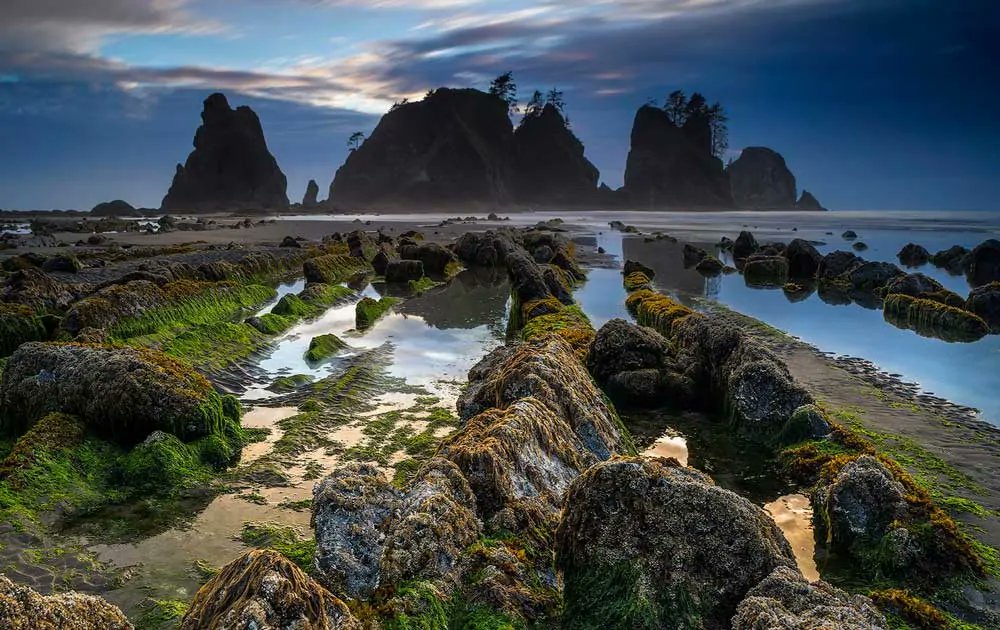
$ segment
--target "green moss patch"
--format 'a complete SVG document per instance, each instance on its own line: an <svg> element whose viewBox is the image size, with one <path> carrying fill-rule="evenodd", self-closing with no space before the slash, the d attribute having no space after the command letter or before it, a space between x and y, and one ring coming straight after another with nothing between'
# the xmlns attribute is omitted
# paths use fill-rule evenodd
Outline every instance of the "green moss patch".
<svg viewBox="0 0 1000 630"><path fill-rule="evenodd" d="M920 334L938 337L950 341L976 341L989 333L989 326L981 317L969 311L929 299L917 298L902 294L891 294L885 298L883 312L885 320L897 326L914 330Z"/></svg>
<svg viewBox="0 0 1000 630"><path fill-rule="evenodd" d="M0 357L10 354L22 343L30 341L38 341L45 340L49 335L41 317L37 316L30 308L20 305L0 302Z"/></svg>
<svg viewBox="0 0 1000 630"><path fill-rule="evenodd" d="M348 345L332 333L315 337L310 342L309 347L305 355L306 360L311 363L319 363L331 357L348 346Z"/></svg>
<svg viewBox="0 0 1000 630"><path fill-rule="evenodd" d="M398 298L384 297L378 300L368 297L364 297L356 306L356 328L359 330L364 330L371 327L377 320L384 316L391 307L398 302Z"/></svg>
<svg viewBox="0 0 1000 630"><path fill-rule="evenodd" d="M197 325L175 336L164 343L161 348L168 355L182 360L202 370L209 372L219 371L231 364L246 359L264 347L269 341L267 336L245 323L218 322L213 324Z"/></svg>
<svg viewBox="0 0 1000 630"><path fill-rule="evenodd" d="M522 338L528 340L550 334L558 334L572 346L576 355L581 359L585 357L596 334L589 320L577 304L561 308L558 312L537 316L527 321L520 333Z"/></svg>
<svg viewBox="0 0 1000 630"><path fill-rule="evenodd" d="M408 281L408 287L410 292L415 295L420 295L433 288L442 284L426 276L425 276L417 280L412 280Z"/></svg>
<svg viewBox="0 0 1000 630"><path fill-rule="evenodd" d="M294 527L286 526L270 523L246 522L243 526L240 538L244 544L260 549L270 549L281 553L308 574L313 572L313 557L315 553L316 545L315 540L306 537Z"/></svg>

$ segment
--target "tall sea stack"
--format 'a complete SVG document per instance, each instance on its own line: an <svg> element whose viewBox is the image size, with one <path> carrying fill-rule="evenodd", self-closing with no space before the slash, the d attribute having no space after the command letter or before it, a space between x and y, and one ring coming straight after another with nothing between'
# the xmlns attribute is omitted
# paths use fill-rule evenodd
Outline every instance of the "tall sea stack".
<svg viewBox="0 0 1000 630"><path fill-rule="evenodd" d="M733 200L738 207L748 209L793 209L796 205L796 180L780 154L766 147L746 147L741 154L726 170L729 176Z"/></svg>
<svg viewBox="0 0 1000 630"><path fill-rule="evenodd" d="M183 166L178 164L172 184L161 205L161 209L167 211L207 211L237 209L283 209L288 207L286 178L268 149L260 122L255 112L245 105L233 110L222 93L214 93L205 100L201 124L194 138L194 149Z"/></svg>
<svg viewBox="0 0 1000 630"><path fill-rule="evenodd" d="M663 109L644 104L636 113L631 134L631 146L626 165L623 193L627 202L638 207L656 207L689 205L730 207L733 203L728 180L721 161L711 153L711 132L708 121L702 117L691 118L681 127L675 126Z"/></svg>
<svg viewBox="0 0 1000 630"><path fill-rule="evenodd" d="M477 202L491 204L509 203L514 198L510 185L514 169L513 132L508 115L508 105L501 99L477 90L440 88L429 94L422 101L398 105L384 115L370 137L358 148L350 153L345 164L338 169L330 189L330 203L341 205L440 204Z"/></svg>
<svg viewBox="0 0 1000 630"><path fill-rule="evenodd" d="M584 146L568 127L567 122L557 107L548 103L538 114L527 114L514 133L516 156L516 174L515 187L517 199L523 202L575 203L594 201L600 171L584 156Z"/></svg>

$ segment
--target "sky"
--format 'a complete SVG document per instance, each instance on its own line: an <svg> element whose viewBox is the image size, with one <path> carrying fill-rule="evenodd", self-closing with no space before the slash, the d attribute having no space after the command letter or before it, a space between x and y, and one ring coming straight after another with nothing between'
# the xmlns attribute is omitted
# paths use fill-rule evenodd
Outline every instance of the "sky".
<svg viewBox="0 0 1000 630"><path fill-rule="evenodd" d="M1 0L0 5L0 209L89 208L103 200L122 198L137 206L158 207L176 168L191 150L204 97L222 90L233 105L250 105L260 116L270 148L288 178L289 199L300 200L310 178L325 191L347 152L346 140L353 131L370 132L393 103L443 85L486 88L495 75L512 70L524 101L534 89L562 88L572 126L607 185L621 186L634 110L675 90L698 91L723 104L729 115L730 158L744 146L767 145L783 155L800 183L831 209L1000 210L1000 2L987 0L535 0Z"/></svg>

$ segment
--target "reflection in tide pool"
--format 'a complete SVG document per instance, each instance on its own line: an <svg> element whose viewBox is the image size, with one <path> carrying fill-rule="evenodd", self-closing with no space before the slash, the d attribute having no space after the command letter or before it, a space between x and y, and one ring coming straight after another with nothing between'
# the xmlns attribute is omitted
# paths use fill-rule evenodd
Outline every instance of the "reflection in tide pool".
<svg viewBox="0 0 1000 630"><path fill-rule="evenodd" d="M802 494L789 494L780 497L774 501L767 504L763 507L772 517L791 545L798 567L809 581L819 580L820 576L815 560L815 539L812 524L812 510L808 497Z"/></svg>
<svg viewBox="0 0 1000 630"><path fill-rule="evenodd" d="M641 456L656 457L673 458L679 461L684 466L688 466L688 450L687 441L683 436L669 432L658 438L644 450L641 452Z"/></svg>

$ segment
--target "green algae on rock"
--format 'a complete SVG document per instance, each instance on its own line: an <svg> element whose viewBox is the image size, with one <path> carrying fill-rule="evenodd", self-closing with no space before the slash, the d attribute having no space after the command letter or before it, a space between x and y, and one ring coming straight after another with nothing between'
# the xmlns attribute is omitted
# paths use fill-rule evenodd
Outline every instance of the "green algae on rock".
<svg viewBox="0 0 1000 630"><path fill-rule="evenodd" d="M329 358L341 350L347 347L347 344L333 334L327 334L312 338L305 356L306 360L311 363L319 363Z"/></svg>
<svg viewBox="0 0 1000 630"><path fill-rule="evenodd" d="M27 306L0 302L0 358L9 355L22 343L32 341L42 341L48 338L49 333L43 317L39 316Z"/></svg>
<svg viewBox="0 0 1000 630"><path fill-rule="evenodd" d="M71 592L43 596L27 586L17 585L5 576L0 574L0 625L10 630L44 630L48 629L99 630L132 630L133 626L118 607L99 597Z"/></svg>
<svg viewBox="0 0 1000 630"><path fill-rule="evenodd" d="M310 578L291 562L277 552L265 550L252 550L227 565L198 591L180 625L181 630L221 630L225 628L284 628L291 627L326 628L332 630L360 630L360 625L343 602Z"/></svg>
<svg viewBox="0 0 1000 630"><path fill-rule="evenodd" d="M398 298L388 297L384 297L378 300L368 297L364 297L356 306L356 328L359 330L364 330L371 327L376 321L385 315L390 308L398 302Z"/></svg>
<svg viewBox="0 0 1000 630"><path fill-rule="evenodd" d="M333 254L329 254L308 259L303 264L303 270L306 281L312 283L335 284L348 280L352 276L361 272L367 271L371 268L364 258Z"/></svg>
<svg viewBox="0 0 1000 630"><path fill-rule="evenodd" d="M885 298L883 311L885 320L899 327L911 329L923 335L939 337L947 340L970 342L981 338L990 332L989 325L975 313L927 299L916 298L903 294L891 294Z"/></svg>
<svg viewBox="0 0 1000 630"><path fill-rule="evenodd" d="M185 365L159 352L147 349L66 343L48 343L30 342L20 346L7 362L0 384L0 429L16 433L23 432L47 412L58 411L79 416L91 430L124 444L134 444L158 428L186 440L223 432L240 418L229 413L223 397L216 392L205 378Z"/></svg>

